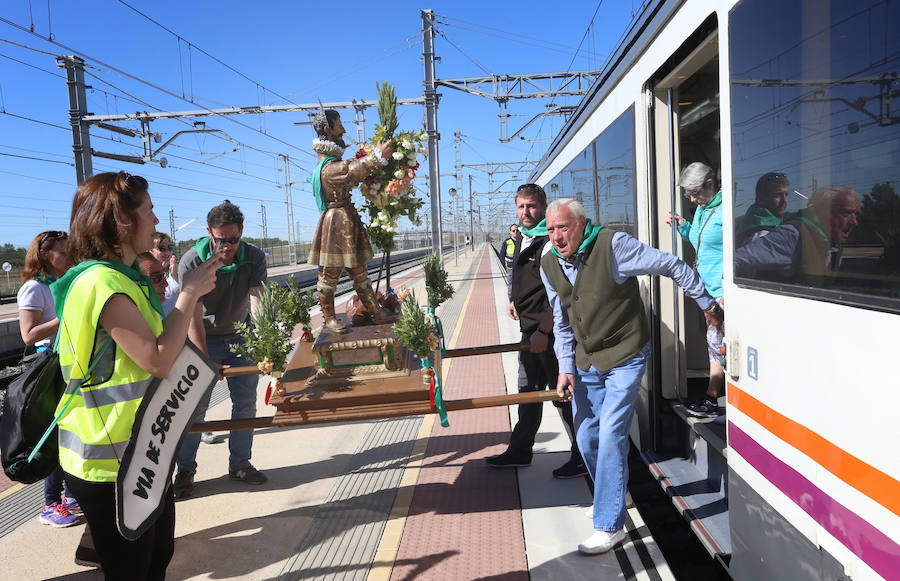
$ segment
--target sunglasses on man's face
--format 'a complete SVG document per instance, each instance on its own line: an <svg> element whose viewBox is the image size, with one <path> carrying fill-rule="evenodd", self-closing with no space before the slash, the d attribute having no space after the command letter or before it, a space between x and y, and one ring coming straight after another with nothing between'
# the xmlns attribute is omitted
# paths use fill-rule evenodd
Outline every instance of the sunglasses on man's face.
<svg viewBox="0 0 900 581"><path fill-rule="evenodd" d="M221 238L213 236L213 239L216 244L224 244L235 245L240 241L241 237L240 235L232 237L226 238Z"/></svg>
<svg viewBox="0 0 900 581"><path fill-rule="evenodd" d="M148 276L152 284L156 285L162 283L166 278L166 272L161 272L159 273L153 273Z"/></svg>

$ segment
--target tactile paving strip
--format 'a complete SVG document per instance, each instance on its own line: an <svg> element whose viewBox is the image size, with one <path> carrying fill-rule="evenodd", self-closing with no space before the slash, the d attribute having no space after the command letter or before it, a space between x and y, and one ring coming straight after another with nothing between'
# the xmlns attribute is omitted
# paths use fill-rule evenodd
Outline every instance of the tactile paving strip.
<svg viewBox="0 0 900 581"><path fill-rule="evenodd" d="M360 462L360 467L340 479L318 510L313 523L299 544L294 555L286 563L278 579L293 580L333 579L338 572L341 579L352 580L365 579L387 519L390 514L402 475L415 441L422 417L378 421L370 428L355 454Z"/></svg>

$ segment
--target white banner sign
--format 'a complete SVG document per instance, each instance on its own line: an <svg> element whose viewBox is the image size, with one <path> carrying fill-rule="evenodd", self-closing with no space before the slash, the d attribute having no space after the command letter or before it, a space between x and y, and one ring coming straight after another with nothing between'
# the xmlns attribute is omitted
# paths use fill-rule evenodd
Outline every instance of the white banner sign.
<svg viewBox="0 0 900 581"><path fill-rule="evenodd" d="M163 379L156 378L150 383L137 412L131 435L118 472L116 492L118 529L125 538L134 540L141 536L156 520L161 512L164 494L170 482L178 450L191 424L192 418L205 393L214 386L218 379L218 369L191 341L187 341L168 376Z"/></svg>

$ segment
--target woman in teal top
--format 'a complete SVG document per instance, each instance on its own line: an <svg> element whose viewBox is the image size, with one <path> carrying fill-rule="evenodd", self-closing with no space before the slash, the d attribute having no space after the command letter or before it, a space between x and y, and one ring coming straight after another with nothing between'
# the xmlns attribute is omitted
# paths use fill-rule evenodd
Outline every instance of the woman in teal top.
<svg viewBox="0 0 900 581"><path fill-rule="evenodd" d="M680 182L686 198L697 204L692 223L681 216L670 212L666 223L671 225L673 220L681 237L693 246L696 252L696 269L707 290L720 304L724 303L723 297L722 192L717 186L714 169L700 162L694 162L681 171ZM715 417L719 413L717 400L724 387L724 370L720 362L721 350L724 343L724 326L715 327L708 319L707 337L710 366L709 387L702 401L686 406L688 413L700 417Z"/></svg>

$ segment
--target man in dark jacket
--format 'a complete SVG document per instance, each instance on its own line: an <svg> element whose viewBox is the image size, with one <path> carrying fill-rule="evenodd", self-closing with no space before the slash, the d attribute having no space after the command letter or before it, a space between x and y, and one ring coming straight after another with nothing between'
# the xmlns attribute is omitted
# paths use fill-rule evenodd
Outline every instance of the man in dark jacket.
<svg viewBox="0 0 900 581"><path fill-rule="evenodd" d="M520 393L555 388L559 365L553 350L553 315L540 274L541 256L550 250L544 218L547 206L545 190L535 184L525 184L518 188L515 199L518 218L522 225L521 236L515 237L515 251L512 258L512 271L510 289L509 315L520 323L523 341L530 341L530 351L519 351L519 369L518 388ZM519 419L512 431L508 448L504 453L485 459L489 466L498 468L519 467L531 465L535 437L541 423L543 403L518 405ZM555 478L574 478L588 473L579 451L574 434L571 402L554 402L559 408L572 440L570 460L552 472Z"/></svg>

